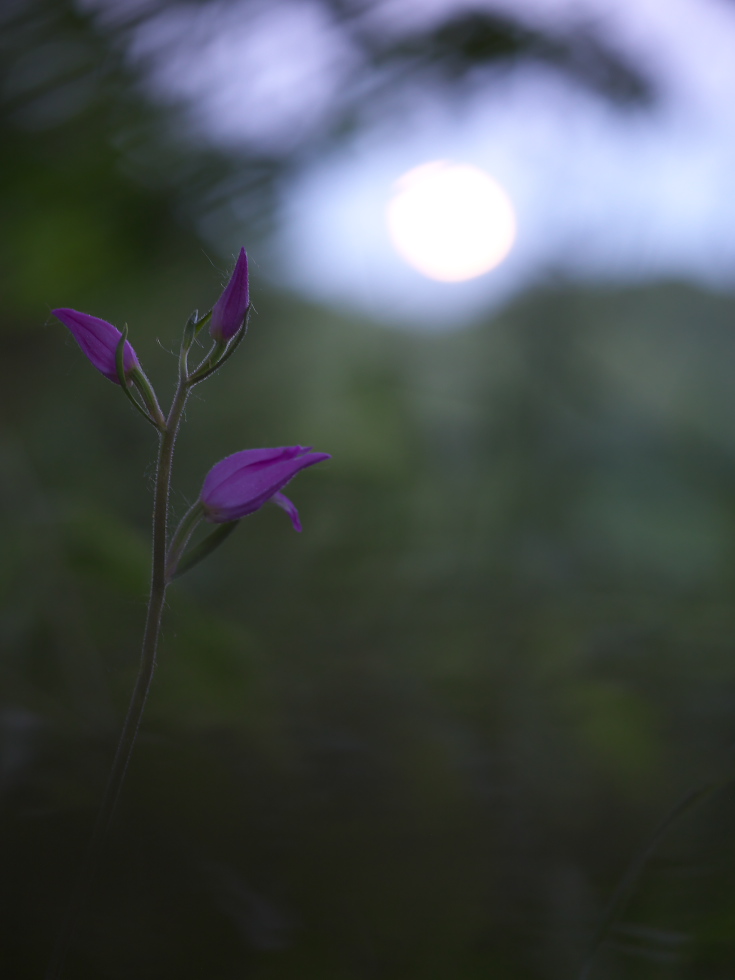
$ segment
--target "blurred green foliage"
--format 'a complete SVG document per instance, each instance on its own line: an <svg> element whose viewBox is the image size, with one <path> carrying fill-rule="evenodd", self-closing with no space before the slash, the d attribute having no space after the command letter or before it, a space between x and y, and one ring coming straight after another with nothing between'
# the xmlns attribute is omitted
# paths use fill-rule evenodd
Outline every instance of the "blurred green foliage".
<svg viewBox="0 0 735 980"><path fill-rule="evenodd" d="M69 978L426 978L544 980L573 977L617 879L663 815L686 790L728 770L735 727L735 510L734 300L671 283L628 291L557 288L527 296L493 319L445 336L407 335L304 304L256 284L251 332L236 359L192 398L175 468L177 513L195 498L207 467L227 453L251 446L309 443L335 457L293 484L305 529L298 537L277 507L249 517L220 551L170 590L160 668L107 854L69 963ZM0 197L3 220L0 470L0 895L0 974L19 980L39 976L89 832L135 672L145 606L154 437L112 385L93 371L48 310L67 303L130 326L131 338L152 379L171 389L177 335L191 309L211 304L220 287L172 188L127 172L120 134L148 124L150 111L108 46L72 8L18 4L13 30L54 32L55 65L94 79L74 113L7 102ZM602 978L730 977L735 953L733 794L727 789L681 820L662 843L614 925L593 975Z"/></svg>

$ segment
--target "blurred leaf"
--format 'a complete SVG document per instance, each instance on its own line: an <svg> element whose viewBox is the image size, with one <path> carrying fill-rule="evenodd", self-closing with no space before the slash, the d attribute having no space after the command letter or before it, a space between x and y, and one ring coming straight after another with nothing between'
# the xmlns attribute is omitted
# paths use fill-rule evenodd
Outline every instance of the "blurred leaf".
<svg viewBox="0 0 735 980"><path fill-rule="evenodd" d="M63 537L70 566L76 572L94 581L99 581L124 594L139 598L147 592L150 564L150 544L136 529L125 525L118 517L102 510L95 504L78 504L66 514L63 525Z"/></svg>
<svg viewBox="0 0 735 980"><path fill-rule="evenodd" d="M584 750L589 752L599 766L619 777L622 786L635 788L644 779L651 779L661 767L662 749L658 723L651 705L637 693L612 682L591 682L570 684L565 697Z"/></svg>

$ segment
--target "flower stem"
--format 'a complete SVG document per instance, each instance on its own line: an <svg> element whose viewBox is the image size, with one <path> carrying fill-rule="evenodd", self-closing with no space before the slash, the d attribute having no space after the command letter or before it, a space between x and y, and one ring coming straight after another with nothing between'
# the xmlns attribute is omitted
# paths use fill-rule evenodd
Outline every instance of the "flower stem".
<svg viewBox="0 0 735 980"><path fill-rule="evenodd" d="M154 500L151 586L140 663L136 681L118 743L105 792L87 850L81 864L67 910L45 974L45 980L59 980L76 926L98 867L104 843L120 794L137 737L155 669L162 614L167 586L166 563L170 486L174 448L189 389L185 372L180 372L179 382L166 423L160 434Z"/></svg>

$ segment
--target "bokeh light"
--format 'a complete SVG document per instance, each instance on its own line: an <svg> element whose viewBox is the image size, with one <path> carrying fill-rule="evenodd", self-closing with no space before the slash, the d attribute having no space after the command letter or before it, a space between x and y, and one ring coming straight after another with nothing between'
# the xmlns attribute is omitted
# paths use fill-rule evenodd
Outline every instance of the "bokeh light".
<svg viewBox="0 0 735 980"><path fill-rule="evenodd" d="M387 221L392 242L398 252L410 265L431 279L447 282L458 282L475 278L492 270L504 260L512 248L516 234L516 221L512 204L504 189L488 174L472 165L435 161L414 168L397 181L396 193L387 206Z"/></svg>

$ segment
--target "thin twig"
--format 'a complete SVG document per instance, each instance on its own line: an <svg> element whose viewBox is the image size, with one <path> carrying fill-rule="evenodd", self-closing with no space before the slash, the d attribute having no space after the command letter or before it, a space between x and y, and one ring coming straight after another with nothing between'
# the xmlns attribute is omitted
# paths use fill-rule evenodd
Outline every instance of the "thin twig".
<svg viewBox="0 0 735 980"><path fill-rule="evenodd" d="M176 437L190 388L181 376L166 424L160 435L153 514L153 552L151 586L139 670L115 754L102 803L97 818L45 975L45 980L60 980L76 927L98 867L105 839L113 817L136 741L155 669L162 614L167 586L166 572L167 530L172 462Z"/></svg>

